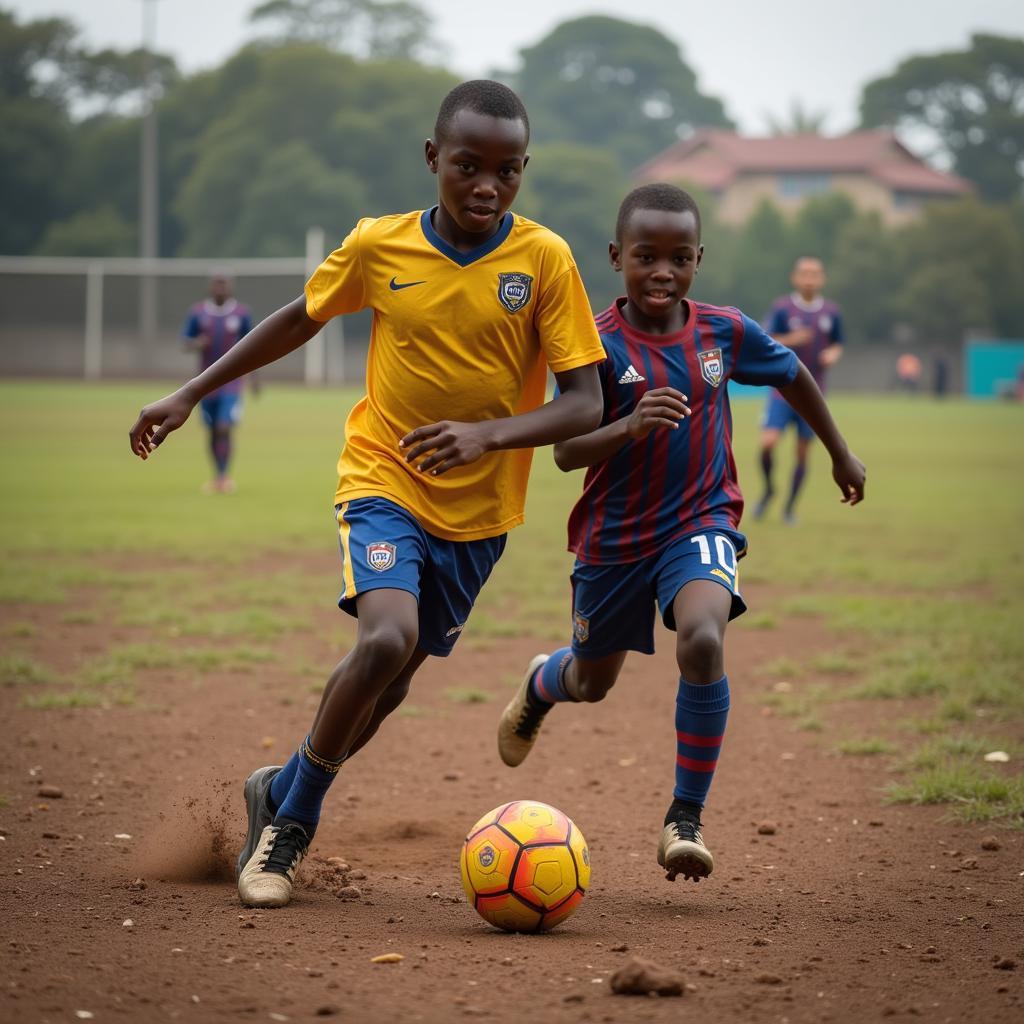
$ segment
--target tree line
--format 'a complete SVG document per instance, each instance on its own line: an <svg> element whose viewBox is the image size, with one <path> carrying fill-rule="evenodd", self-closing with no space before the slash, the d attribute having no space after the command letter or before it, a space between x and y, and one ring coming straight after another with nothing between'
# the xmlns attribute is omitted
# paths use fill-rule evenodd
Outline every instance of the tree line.
<svg viewBox="0 0 1024 1024"><path fill-rule="evenodd" d="M161 254L231 257L297 254L307 225L319 224L337 241L359 217L414 208L430 203L434 189L422 163L422 141L430 133L439 99L459 79L442 66L443 53L422 7L404 0L267 0L252 10L253 39L218 67L186 76L167 55L87 49L74 25L62 17L22 21L0 7L0 190L6 201L0 228L0 252L60 255L129 255L137 251L139 139L144 67L153 75L160 135ZM882 340L908 333L924 339L954 339L973 328L1024 337L1024 204L1024 40L976 34L964 51L911 58L863 89L861 108L863 126L887 125L927 132L944 163L974 183L978 198L933 205L919 222L900 230L888 229L837 193L818 197L793 220L766 203L739 229L717 223L709 197L702 197L707 253L695 293L701 299L738 305L757 317L785 284L793 257L805 252L822 256L830 270L830 290L846 307L852 339ZM698 127L733 127L722 101L703 92L677 44L652 28L611 17L591 16L565 22L519 54L517 67L492 72L518 90L531 114L531 161L516 208L568 238L597 307L619 291L605 256L617 208L636 166Z"/></svg>

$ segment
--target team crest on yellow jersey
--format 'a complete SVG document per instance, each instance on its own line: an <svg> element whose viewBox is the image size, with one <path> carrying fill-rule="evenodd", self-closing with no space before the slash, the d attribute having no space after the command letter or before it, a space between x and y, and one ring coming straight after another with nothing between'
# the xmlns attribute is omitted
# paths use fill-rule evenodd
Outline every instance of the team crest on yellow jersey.
<svg viewBox="0 0 1024 1024"><path fill-rule="evenodd" d="M499 273L498 297L503 306L511 313L515 313L528 304L532 295L533 276L523 273Z"/></svg>

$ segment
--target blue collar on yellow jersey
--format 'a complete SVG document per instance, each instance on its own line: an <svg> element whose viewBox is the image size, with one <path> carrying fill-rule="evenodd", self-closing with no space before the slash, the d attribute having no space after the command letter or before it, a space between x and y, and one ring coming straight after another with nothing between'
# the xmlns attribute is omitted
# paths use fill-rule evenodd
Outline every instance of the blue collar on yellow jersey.
<svg viewBox="0 0 1024 1024"><path fill-rule="evenodd" d="M497 231L483 244L468 252L462 252L454 248L437 233L432 224L432 216L437 206L423 212L420 219L421 228L427 241L443 255L460 266L467 266L491 253L503 243L510 233L514 220L513 215L509 212L505 213Z"/></svg>

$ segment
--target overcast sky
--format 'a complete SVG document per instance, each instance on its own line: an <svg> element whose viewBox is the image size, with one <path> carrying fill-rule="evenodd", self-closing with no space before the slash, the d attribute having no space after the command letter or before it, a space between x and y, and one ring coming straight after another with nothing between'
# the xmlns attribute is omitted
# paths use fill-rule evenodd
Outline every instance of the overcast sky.
<svg viewBox="0 0 1024 1024"><path fill-rule="evenodd" d="M435 18L437 35L446 48L449 68L468 77L478 77L494 67L515 67L517 50L538 40L559 22L588 13L606 13L653 25L680 44L704 91L722 98L729 113L747 133L764 132L766 111L784 116L795 97L812 111L829 111L828 130L843 131L854 125L861 84L892 69L902 57L962 46L976 30L1024 36L1024 2L1017 0L864 0L719 0L715 3L693 3L664 0L507 0L498 3L475 0L418 0ZM158 0L158 49L173 54L182 68L189 71L217 64L252 36L246 16L258 0ZM91 45L127 48L139 44L142 0L0 0L0 6L14 9L23 19L61 14L79 23Z"/></svg>

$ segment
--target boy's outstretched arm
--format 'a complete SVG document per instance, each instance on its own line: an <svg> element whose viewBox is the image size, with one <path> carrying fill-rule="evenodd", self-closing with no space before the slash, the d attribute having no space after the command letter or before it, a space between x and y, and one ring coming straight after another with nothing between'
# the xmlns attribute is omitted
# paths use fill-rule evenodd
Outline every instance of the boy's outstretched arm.
<svg viewBox="0 0 1024 1024"><path fill-rule="evenodd" d="M302 295L265 319L212 365L173 393L143 408L130 433L131 452L144 459L173 431L184 423L197 403L205 396L225 384L273 362L298 348L316 334L325 324L309 317L306 312L306 298Z"/></svg>
<svg viewBox="0 0 1024 1024"><path fill-rule="evenodd" d="M796 377L790 383L778 389L780 393L792 407L812 428L831 456L833 476L843 495L842 502L854 505L863 500L866 472L864 465L850 451L832 417L821 391L806 367L801 362Z"/></svg>
<svg viewBox="0 0 1024 1024"><path fill-rule="evenodd" d="M419 427L400 439L398 444L407 462L416 463L419 471L439 475L452 468L473 462L489 451L545 446L591 430L601 421L602 397L597 363L555 373L559 392L550 402L528 413L472 423L445 421Z"/></svg>
<svg viewBox="0 0 1024 1024"><path fill-rule="evenodd" d="M648 390L638 402L632 413L586 434L563 441L554 446L555 463L565 472L597 464L610 458L630 441L644 438L658 427L676 429L683 418L690 415L690 409L686 404L687 396L670 387Z"/></svg>

